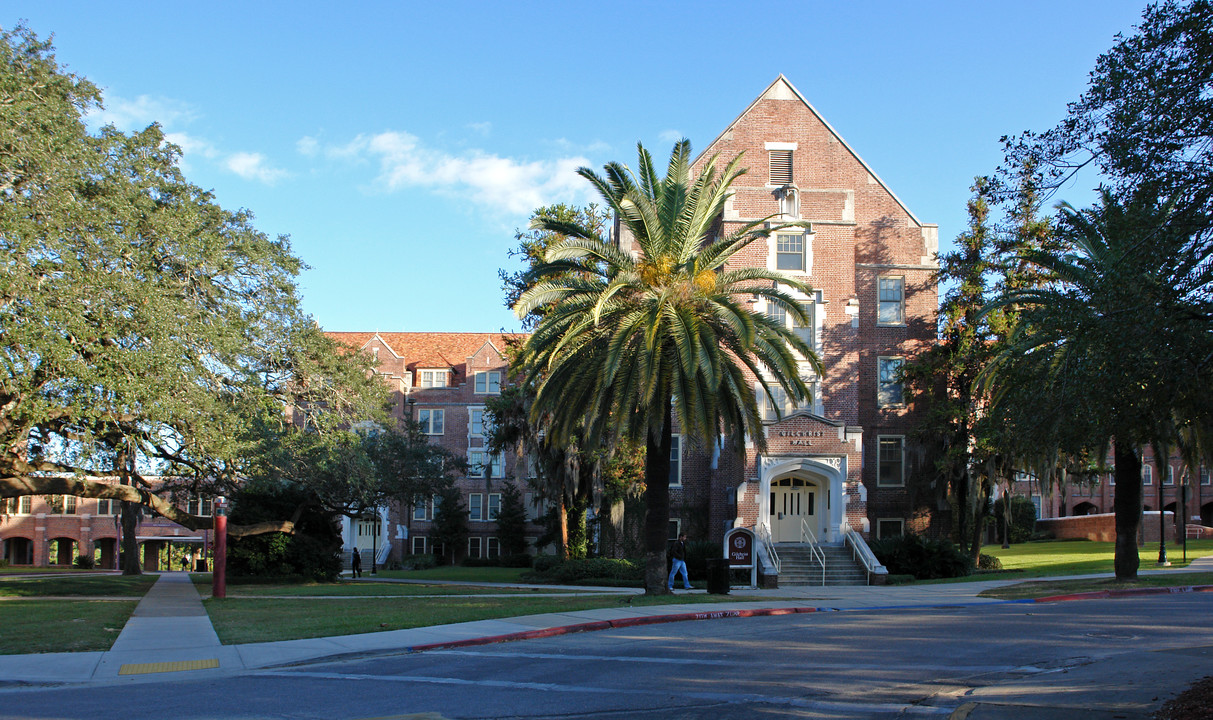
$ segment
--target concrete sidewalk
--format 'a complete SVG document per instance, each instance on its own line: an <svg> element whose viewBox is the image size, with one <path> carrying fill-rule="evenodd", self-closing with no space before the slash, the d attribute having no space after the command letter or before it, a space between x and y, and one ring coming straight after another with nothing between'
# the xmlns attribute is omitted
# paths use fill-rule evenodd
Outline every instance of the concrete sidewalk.
<svg viewBox="0 0 1213 720"><path fill-rule="evenodd" d="M703 591L678 592L687 602L661 606L632 606L625 595L641 591L615 588L575 588L582 593L599 590L621 594L619 607L563 613L556 613L355 635L221 646L189 575L180 571L163 573L137 607L111 649L105 652L57 653L0 656L0 687L9 684L116 683L163 680L169 672L175 677L193 679L334 657L420 650L434 647L546 636L565 632L671 621L834 610L907 608L952 605L998 604L1006 601L976 597L985 589L1022 582L1006 580L918 586L836 587L806 586L768 590L732 588L728 602L702 602ZM1195 561L1185 571L1213 571L1212 556Z"/></svg>

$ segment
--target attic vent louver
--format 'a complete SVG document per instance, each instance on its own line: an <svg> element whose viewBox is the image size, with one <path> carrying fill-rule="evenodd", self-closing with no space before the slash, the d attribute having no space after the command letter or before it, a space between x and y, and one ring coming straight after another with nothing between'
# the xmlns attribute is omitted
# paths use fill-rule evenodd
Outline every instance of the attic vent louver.
<svg viewBox="0 0 1213 720"><path fill-rule="evenodd" d="M792 150L769 150L769 184L773 186L782 186L792 184L793 180Z"/></svg>

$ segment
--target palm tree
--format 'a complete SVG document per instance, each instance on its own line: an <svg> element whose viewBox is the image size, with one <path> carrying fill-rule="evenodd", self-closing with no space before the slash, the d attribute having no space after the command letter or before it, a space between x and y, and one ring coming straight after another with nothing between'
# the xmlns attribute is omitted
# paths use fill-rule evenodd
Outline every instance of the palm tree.
<svg viewBox="0 0 1213 720"><path fill-rule="evenodd" d="M1068 254L1025 251L1024 258L1049 272L1054 282L1005 294L986 309L1015 305L1023 308L1010 342L986 372L994 384L1002 384L991 410L1010 418L1049 410L1055 421L1023 423L1038 428L1055 427L1052 440L1062 451L1077 452L1082 444L1097 448L1102 458L1108 442L1114 442L1116 530L1115 568L1118 579L1135 579L1139 562L1135 539L1141 518L1141 445L1153 443L1173 445L1176 410L1192 417L1208 417L1213 383L1213 254L1190 217L1144 193L1122 203L1106 189L1098 206L1081 212L1063 203L1061 229L1075 250ZM1039 402L1043 390L1050 403ZM1076 427L1089 430L1075 435Z"/></svg>
<svg viewBox="0 0 1213 720"><path fill-rule="evenodd" d="M637 255L575 224L540 216L531 226L567 237L546 252L545 262L533 268L514 310L521 317L538 307L545 310L521 357L526 382L535 382L536 397L531 410L558 442L578 436L591 448L606 434L646 444L646 513L644 536L647 593L666 593L665 559L669 514L668 484L673 427L709 446L726 434L745 432L762 446L761 418L753 386L754 378L768 395L775 384L795 402L803 402L810 394L801 372L820 372L820 360L790 329L752 310L747 301L757 297L782 306L801 323L809 321L793 291L808 294L807 284L766 268L729 267L729 260L751 243L788 224L769 228L765 220L748 223L724 235L720 225L731 184L744 172L736 157L718 173L714 155L691 181L690 144L685 139L674 145L665 178L656 175L650 154L639 145L639 174L616 162L605 165L605 177L583 167L577 172L590 181L638 246Z"/></svg>

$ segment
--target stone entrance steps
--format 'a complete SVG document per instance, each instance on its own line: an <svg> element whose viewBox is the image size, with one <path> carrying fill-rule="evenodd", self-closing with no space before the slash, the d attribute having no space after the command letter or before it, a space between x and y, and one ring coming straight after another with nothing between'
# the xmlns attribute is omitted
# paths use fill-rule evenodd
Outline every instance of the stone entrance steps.
<svg viewBox="0 0 1213 720"><path fill-rule="evenodd" d="M780 586L822 586L822 566L813 556L808 545L788 543L779 543L775 547L780 559L780 571L778 582ZM852 559L851 550L843 546L818 545L825 558L825 585L841 586L867 585L867 575L862 566Z"/></svg>

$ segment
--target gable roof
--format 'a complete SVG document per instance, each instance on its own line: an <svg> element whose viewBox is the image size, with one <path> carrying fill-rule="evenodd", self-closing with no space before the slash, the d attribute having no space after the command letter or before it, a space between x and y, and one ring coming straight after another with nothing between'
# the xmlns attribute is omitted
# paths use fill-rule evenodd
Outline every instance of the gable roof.
<svg viewBox="0 0 1213 720"><path fill-rule="evenodd" d="M925 226L879 176L854 150L846 141L795 87L784 75L781 74L757 97L706 146L704 151L697 156L692 164L696 164L711 152L712 148L758 103L766 98L786 99L797 98L823 125L894 200L918 226Z"/></svg>
<svg viewBox="0 0 1213 720"><path fill-rule="evenodd" d="M340 332L325 331L325 334L342 344L359 349L364 348L368 343L377 338L399 357L404 358L407 369L414 370L418 368L464 368L468 358L473 356L488 344L502 355L511 341L526 339L526 334L485 333L415 332Z"/></svg>

